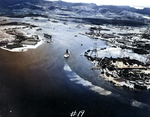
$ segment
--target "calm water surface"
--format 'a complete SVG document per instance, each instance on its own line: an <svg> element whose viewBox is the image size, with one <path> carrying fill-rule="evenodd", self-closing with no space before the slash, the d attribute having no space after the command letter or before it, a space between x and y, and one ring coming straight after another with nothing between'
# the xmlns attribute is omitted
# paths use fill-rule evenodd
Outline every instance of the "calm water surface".
<svg viewBox="0 0 150 117"><path fill-rule="evenodd" d="M90 71L89 69L92 65L83 55L86 50L93 46L94 41L75 32L75 29L69 29L69 25L65 27L68 31L57 34L56 32L63 30L58 27L62 25L54 26L50 27L50 23L49 25L42 25L43 29L40 33L48 32L53 34L54 43L44 43L39 47L35 50L29 50L23 53L13 53L2 50L0 50L0 115L3 117L72 117L69 115L73 112L80 112L84 110L83 117L150 117L150 91L138 91L130 90L118 87L114 87L111 83L104 81L103 78L100 78L100 71ZM68 48L71 52L69 59L64 59L63 55ZM102 47L106 46L104 41L97 41L98 45ZM74 34L78 34L78 37L74 37ZM52 27L55 27L55 31L52 30ZM73 115L76 117L78 115Z"/></svg>

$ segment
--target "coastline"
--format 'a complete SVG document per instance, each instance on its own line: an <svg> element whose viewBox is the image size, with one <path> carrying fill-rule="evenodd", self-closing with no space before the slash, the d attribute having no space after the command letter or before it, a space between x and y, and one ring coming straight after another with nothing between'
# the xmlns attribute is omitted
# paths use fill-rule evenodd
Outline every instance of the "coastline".
<svg viewBox="0 0 150 117"><path fill-rule="evenodd" d="M107 60L108 63L112 63L110 64L106 64L107 63L106 62L103 64L104 63L100 63L102 64L100 71L101 69L101 77L102 77L107 81L114 83L115 86L128 87L126 88L135 89L145 89L149 90L150 88L150 81L149 77L150 71L150 65L146 65L142 64L144 65L137 64L133 62L131 63L133 64L130 64L127 62L128 65L127 65L122 62L118 61L117 60L117 59L110 60L112 59L110 58L106 58L112 62L108 62ZM122 58L122 60L123 62L123 59L127 59L126 58ZM116 65L114 64L117 62L119 62ZM115 61L115 63L113 62L111 61ZM105 68L104 65L105 64L106 67Z"/></svg>
<svg viewBox="0 0 150 117"><path fill-rule="evenodd" d="M92 57L87 55L87 53L86 51L85 57L93 63L94 63L94 67L91 69L89 70L99 70L101 71L101 75L100 76L105 80L114 84L114 86L125 87L131 89L138 89L142 90L145 89L149 90L150 88L150 65L139 61L134 59L130 59L129 57L117 58L111 58L113 57L107 58L109 57L100 58Z"/></svg>
<svg viewBox="0 0 150 117"><path fill-rule="evenodd" d="M109 26L96 27L95 25L95 27L91 27L89 28L90 32L85 32L85 34L81 33L82 35L86 36L95 40L93 47L93 49L90 49L85 52L84 56L94 64L93 68L90 70L99 70L101 71L101 75L99 75L107 81L112 82L115 86L126 87L130 89L134 89L149 90L150 88L150 62L149 45L150 40L142 37L145 31L141 32L144 28L128 27L127 29L131 29L130 30L126 30L126 28L127 27L122 26L114 27L112 25L110 29ZM96 40L98 40L98 39L106 41L107 47L102 48L97 46Z"/></svg>
<svg viewBox="0 0 150 117"><path fill-rule="evenodd" d="M42 40L35 45L23 45L23 47L11 49L7 49L6 47L0 47L1 49L12 52L25 52L29 50L27 49L36 49L37 48L44 43Z"/></svg>
<svg viewBox="0 0 150 117"><path fill-rule="evenodd" d="M41 45L44 41L43 40L44 37L41 35L37 34L37 31L43 30L37 26L28 23L22 22L11 22L9 18L1 17L1 19L0 26L1 24L0 33L1 31L0 47L1 49L12 52L25 52L29 49L35 49Z"/></svg>

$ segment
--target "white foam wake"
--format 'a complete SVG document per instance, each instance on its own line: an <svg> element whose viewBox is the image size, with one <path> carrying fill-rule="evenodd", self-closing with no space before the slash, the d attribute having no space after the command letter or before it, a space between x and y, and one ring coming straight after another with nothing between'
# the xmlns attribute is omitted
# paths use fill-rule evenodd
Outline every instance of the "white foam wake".
<svg viewBox="0 0 150 117"><path fill-rule="evenodd" d="M104 89L98 86L93 85L92 83L88 81L81 78L81 77L71 70L71 68L66 64L65 63L64 69L67 73L67 76L71 79L69 80L76 82L74 83L80 84L84 86L89 88L89 89L98 93L101 95L105 95L106 96L111 94L111 92Z"/></svg>
<svg viewBox="0 0 150 117"><path fill-rule="evenodd" d="M78 75L74 72L72 71L70 67L66 64L65 63L64 70L66 71L67 75L70 79L72 81L76 83L84 86L89 88L91 90L100 94L101 95L107 96L109 95L113 97L118 99L120 102L128 104L134 107L140 108L142 109L144 108L150 110L149 104L148 106L147 104L137 101L138 100L133 100L125 97L119 96L115 94L110 91L104 89L98 86L94 85L90 82L86 80L85 80Z"/></svg>
<svg viewBox="0 0 150 117"><path fill-rule="evenodd" d="M146 104L141 102L139 102L135 100L131 103L132 106L140 108L148 108L150 107Z"/></svg>

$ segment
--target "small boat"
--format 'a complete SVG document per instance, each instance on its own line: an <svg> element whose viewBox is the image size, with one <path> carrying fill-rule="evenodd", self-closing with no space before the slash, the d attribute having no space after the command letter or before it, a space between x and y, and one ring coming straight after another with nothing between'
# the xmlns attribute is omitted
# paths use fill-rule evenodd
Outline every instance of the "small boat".
<svg viewBox="0 0 150 117"><path fill-rule="evenodd" d="M47 43L53 42L52 38L51 40L48 40Z"/></svg>
<svg viewBox="0 0 150 117"><path fill-rule="evenodd" d="M50 43L50 40L48 40L47 43Z"/></svg>
<svg viewBox="0 0 150 117"><path fill-rule="evenodd" d="M52 37L52 35L46 34L44 32L44 37L48 38L49 39L53 38Z"/></svg>
<svg viewBox="0 0 150 117"><path fill-rule="evenodd" d="M70 51L67 49L65 54L64 55L65 58L68 58L70 55Z"/></svg>

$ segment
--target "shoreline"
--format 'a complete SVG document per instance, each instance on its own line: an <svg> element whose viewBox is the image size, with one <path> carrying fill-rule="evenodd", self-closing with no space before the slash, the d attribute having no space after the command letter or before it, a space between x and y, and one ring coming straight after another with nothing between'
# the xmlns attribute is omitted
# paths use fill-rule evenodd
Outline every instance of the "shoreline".
<svg viewBox="0 0 150 117"><path fill-rule="evenodd" d="M37 34L37 31L43 30L38 26L35 26L35 25L23 22L11 22L9 18L8 17L5 21L3 17L1 17L1 21L0 25L1 25L0 31L1 33L0 44L0 48L7 51L14 52L24 52L28 50L29 49L35 49L41 45L44 42L42 38L44 38L44 36Z"/></svg>
<svg viewBox="0 0 150 117"><path fill-rule="evenodd" d="M106 81L112 82L114 85L115 86L124 87L132 89L145 90L145 89L148 90L150 89L150 66L149 64L145 64L136 60L128 58L110 58L104 57L106 58L95 58L93 62L97 62L91 70L99 70L101 71L101 75L100 76ZM89 56L85 56L89 59L92 59L87 57Z"/></svg>
<svg viewBox="0 0 150 117"><path fill-rule="evenodd" d="M126 31L126 27L115 27L108 28L108 26L98 27L94 26L96 27L90 27L90 32L80 33L81 34L90 38L94 39L95 41L93 48L93 50L91 49L87 50L84 55L89 60L94 64L93 68L90 70L99 70L101 71L101 75L99 75L107 81L112 82L115 86L126 87L130 89L141 89L141 90L145 89L149 90L150 88L150 55L148 45L149 47L150 41L150 40L142 37L144 33L145 32L140 32L140 27L139 29L132 27L128 27L128 29L131 28L130 30ZM106 41L106 45L110 46L109 47L101 48L97 48L96 40L98 40L98 39ZM137 31L134 33L132 32Z"/></svg>
<svg viewBox="0 0 150 117"><path fill-rule="evenodd" d="M23 47L16 48L10 49L5 48L7 47L0 47L1 49L11 52L25 52L29 50L27 49L36 49L37 48L44 43L41 39L37 44L32 46L33 45L23 45Z"/></svg>

